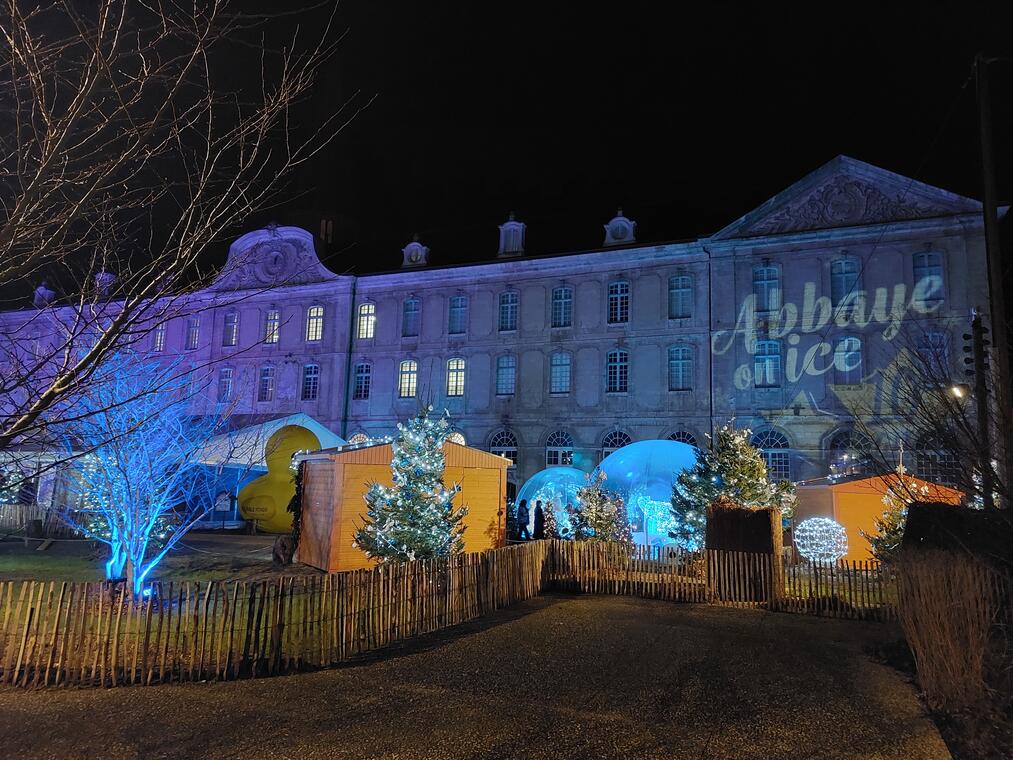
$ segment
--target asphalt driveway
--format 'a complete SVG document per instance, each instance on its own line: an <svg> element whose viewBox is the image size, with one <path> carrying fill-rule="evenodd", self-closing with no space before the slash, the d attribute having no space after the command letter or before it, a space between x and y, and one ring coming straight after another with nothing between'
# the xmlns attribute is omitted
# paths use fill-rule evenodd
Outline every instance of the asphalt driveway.
<svg viewBox="0 0 1013 760"><path fill-rule="evenodd" d="M548 595L476 623L430 637L341 669L256 681L105 690L0 691L0 752L4 757L117 758L154 757L273 758L783 758L942 758L950 756L905 677L865 655L867 644L895 635L887 626L624 598Z"/></svg>

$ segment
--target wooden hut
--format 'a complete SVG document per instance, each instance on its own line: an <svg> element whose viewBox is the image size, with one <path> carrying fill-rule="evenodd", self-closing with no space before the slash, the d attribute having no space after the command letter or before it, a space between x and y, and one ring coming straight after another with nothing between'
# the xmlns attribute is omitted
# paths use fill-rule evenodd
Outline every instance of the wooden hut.
<svg viewBox="0 0 1013 760"><path fill-rule="evenodd" d="M873 534L875 530L874 520L883 514L886 508L883 498L896 476L851 476L832 483L825 479L797 487L799 503L793 521L793 526L810 517L824 517L834 520L845 528L848 542L848 552L844 559L851 560L863 560L872 559L869 542L862 536L861 531ZM904 483L914 483L916 489L927 488L923 500L959 505L962 495L959 491L906 475Z"/></svg>
<svg viewBox="0 0 1013 760"><path fill-rule="evenodd" d="M364 497L371 482L392 486L392 447L390 443L356 448L345 447L306 456L302 495L302 526L296 559L301 562L331 572L369 567L374 564L361 550L352 546L355 529L362 525L367 508ZM502 546L505 542L505 499L509 459L448 441L444 446L446 465L444 481L448 486L459 483L462 489L453 501L458 505L466 505L469 511L463 522L466 527L464 538L466 551L471 552Z"/></svg>

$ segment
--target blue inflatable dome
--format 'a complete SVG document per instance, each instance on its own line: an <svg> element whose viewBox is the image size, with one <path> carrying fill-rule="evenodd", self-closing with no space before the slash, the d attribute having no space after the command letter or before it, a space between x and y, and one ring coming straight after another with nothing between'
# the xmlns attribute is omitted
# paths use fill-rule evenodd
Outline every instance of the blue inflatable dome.
<svg viewBox="0 0 1013 760"><path fill-rule="evenodd" d="M561 530L569 527L569 520L565 509L568 504L577 505L577 491L586 484L586 475L583 471L572 467L558 466L547 468L537 473L527 480L517 494L516 503L526 499L529 512L529 530L533 529L535 503L540 500L545 504L551 501L554 507Z"/></svg>
<svg viewBox="0 0 1013 760"><path fill-rule="evenodd" d="M627 505L630 519L634 526L634 538L639 543L660 544L669 543L668 532L671 526L670 508L673 484L679 473L694 466L696 459L696 448L688 444L669 440L649 440L630 444L612 453L603 460L598 468L606 474L605 487L623 497Z"/></svg>

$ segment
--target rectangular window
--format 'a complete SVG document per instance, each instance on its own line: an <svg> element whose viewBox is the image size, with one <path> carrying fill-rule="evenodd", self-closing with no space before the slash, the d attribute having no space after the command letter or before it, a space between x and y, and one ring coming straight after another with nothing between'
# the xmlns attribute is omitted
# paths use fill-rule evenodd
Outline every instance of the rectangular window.
<svg viewBox="0 0 1013 760"><path fill-rule="evenodd" d="M840 306L854 299L857 292L859 275L858 262L853 259L839 259L831 262L831 302L834 307Z"/></svg>
<svg viewBox="0 0 1013 760"><path fill-rule="evenodd" d="M324 313L323 307L318 305L310 307L307 312L305 336L305 340L309 342L316 342L322 340Z"/></svg>
<svg viewBox="0 0 1013 760"><path fill-rule="evenodd" d="M692 350L687 346L671 346L669 350L668 365L669 391L688 390L693 388Z"/></svg>
<svg viewBox="0 0 1013 760"><path fill-rule="evenodd" d="M519 294L515 292L505 292L500 295L499 304L499 331L517 331L518 323Z"/></svg>
<svg viewBox="0 0 1013 760"><path fill-rule="evenodd" d="M258 383L257 398L258 402L268 402L273 401L275 390L275 368L268 366L260 368Z"/></svg>
<svg viewBox="0 0 1013 760"><path fill-rule="evenodd" d="M152 345L152 352L163 352L165 349L165 342L167 325L163 322L156 325L153 332Z"/></svg>
<svg viewBox="0 0 1013 760"><path fill-rule="evenodd" d="M790 480L790 455L788 451L772 450L774 451L763 451L762 455L766 463L768 478L769 481L775 483L785 480Z"/></svg>
<svg viewBox="0 0 1013 760"><path fill-rule="evenodd" d="M946 333L941 332L925 332L918 339L918 354L925 368L930 373L930 377L943 377L949 375L949 361L947 339Z"/></svg>
<svg viewBox="0 0 1013 760"><path fill-rule="evenodd" d="M779 341L757 341L755 345L754 362L754 386L760 388L779 387L781 382L781 354Z"/></svg>
<svg viewBox="0 0 1013 760"><path fill-rule="evenodd" d="M233 388L234 370L231 368L221 368L219 372L218 397L218 401L226 402L231 399Z"/></svg>
<svg viewBox="0 0 1013 760"><path fill-rule="evenodd" d="M516 357L511 355L504 355L497 358L496 373L496 394L499 396L506 396L515 394L517 362Z"/></svg>
<svg viewBox="0 0 1013 760"><path fill-rule="evenodd" d="M464 395L465 381L465 360L461 358L453 358L448 361L447 368L447 397L460 397Z"/></svg>
<svg viewBox="0 0 1013 760"><path fill-rule="evenodd" d="M268 310L265 315L264 332L264 343L269 344L275 344L279 343L280 313L278 310Z"/></svg>
<svg viewBox="0 0 1013 760"><path fill-rule="evenodd" d="M419 299L413 298L408 298L403 303L402 337L414 337L419 335L420 319L420 312L421 304Z"/></svg>
<svg viewBox="0 0 1013 760"><path fill-rule="evenodd" d="M355 365L353 400L366 400L370 397L371 383L371 365L367 363L359 363Z"/></svg>
<svg viewBox="0 0 1013 760"><path fill-rule="evenodd" d="M846 336L839 339L836 346L834 354L835 384L844 385L853 385L861 382L861 367L862 363L861 342L859 338L854 336Z"/></svg>
<svg viewBox="0 0 1013 760"><path fill-rule="evenodd" d="M669 319L680 319L692 317L693 296L692 287L692 277L684 275L678 275L670 278L669 283L669 302L668 307Z"/></svg>
<svg viewBox="0 0 1013 760"><path fill-rule="evenodd" d="M448 328L448 334L454 335L465 334L467 325L467 298L464 296L454 296L449 299Z"/></svg>
<svg viewBox="0 0 1013 760"><path fill-rule="evenodd" d="M572 326L573 302L573 291L571 287L565 286L555 288L552 292L551 311L551 328L567 328Z"/></svg>
<svg viewBox="0 0 1013 760"><path fill-rule="evenodd" d="M767 313L777 311L780 307L779 271L777 267L765 265L753 268L753 292L755 299L757 312Z"/></svg>
<svg viewBox="0 0 1013 760"><path fill-rule="evenodd" d="M301 400L306 401L314 401L318 399L319 395L320 373L320 369L319 365L313 364L306 364L303 369L301 396Z"/></svg>
<svg viewBox="0 0 1013 760"><path fill-rule="evenodd" d="M359 306L358 315L357 335L358 339L373 339L375 330L376 315L374 303L364 303Z"/></svg>
<svg viewBox="0 0 1013 760"><path fill-rule="evenodd" d="M224 324L222 345L226 347L233 347L237 345L238 337L238 321L239 317L237 312L228 312L224 318Z"/></svg>
<svg viewBox="0 0 1013 760"><path fill-rule="evenodd" d="M623 324L629 322L630 300L630 284L625 281L619 281L608 284L608 324Z"/></svg>
<svg viewBox="0 0 1013 760"><path fill-rule="evenodd" d="M628 382L629 374L628 353L624 350L610 351L607 357L606 388L606 393L624 393L628 392Z"/></svg>
<svg viewBox="0 0 1013 760"><path fill-rule="evenodd" d="M187 319L186 327L185 350L193 350L197 348L199 343L200 324L199 317L191 317Z"/></svg>
<svg viewBox="0 0 1013 760"><path fill-rule="evenodd" d="M569 353L561 352L557 352L552 355L550 365L550 393L555 394L565 394L570 392L571 382L571 357Z"/></svg>
<svg viewBox="0 0 1013 760"><path fill-rule="evenodd" d="M399 380L398 388L400 398L410 398L415 397L417 390L417 386L418 366L416 361L412 360L407 360L400 363Z"/></svg>
<svg viewBox="0 0 1013 760"><path fill-rule="evenodd" d="M937 252L923 252L915 254L913 259L915 296L920 304L930 304L942 300L944 283L942 261L942 255Z"/></svg>

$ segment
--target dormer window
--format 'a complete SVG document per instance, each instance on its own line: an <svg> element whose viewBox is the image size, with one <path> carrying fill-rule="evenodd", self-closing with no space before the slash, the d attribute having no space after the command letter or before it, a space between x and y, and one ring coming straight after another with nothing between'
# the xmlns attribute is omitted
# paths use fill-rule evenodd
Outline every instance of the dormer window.
<svg viewBox="0 0 1013 760"><path fill-rule="evenodd" d="M499 226L500 235L498 256L503 257L518 256L524 252L524 239L526 224L515 220L513 213L511 212L506 222Z"/></svg>
<svg viewBox="0 0 1013 760"><path fill-rule="evenodd" d="M604 245L606 246L627 244L635 242L636 236L636 223L623 215L622 209L619 208L617 214L609 223L605 225L605 236Z"/></svg>
<svg viewBox="0 0 1013 760"><path fill-rule="evenodd" d="M402 249L403 257L402 267L406 268L422 266L426 266L428 263L429 247L423 245L419 240L419 236L416 234L411 242Z"/></svg>

